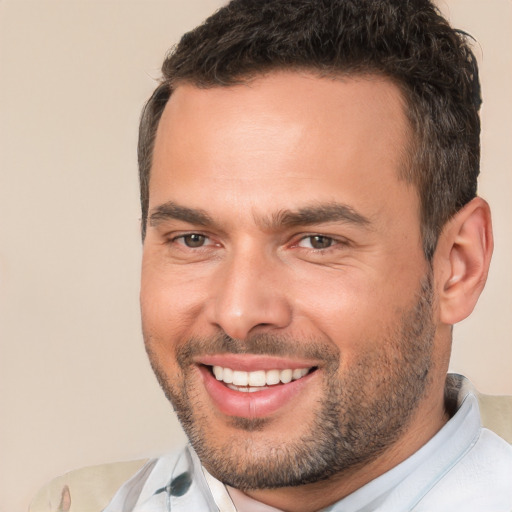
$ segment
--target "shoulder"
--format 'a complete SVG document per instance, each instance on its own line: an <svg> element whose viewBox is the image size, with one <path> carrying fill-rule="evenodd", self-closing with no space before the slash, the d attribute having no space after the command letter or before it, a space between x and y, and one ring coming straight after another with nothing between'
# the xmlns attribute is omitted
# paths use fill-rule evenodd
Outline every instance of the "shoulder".
<svg viewBox="0 0 512 512"><path fill-rule="evenodd" d="M68 512L99 511L106 507L112 497L123 483L134 475L147 463L147 459L113 463L87 467L72 471L55 479L41 489L30 505L29 512Z"/></svg>
<svg viewBox="0 0 512 512"><path fill-rule="evenodd" d="M510 512L512 508L512 446L488 429L482 428L477 441L457 463L453 466L449 472L442 476L432 490L414 510L448 512L455 510L463 510L467 512Z"/></svg>
<svg viewBox="0 0 512 512"><path fill-rule="evenodd" d="M492 488L505 488L510 498L512 507L512 445L487 428L482 428L479 438L475 444L467 454L461 465L461 470L478 477L479 481L488 480L488 485ZM474 470L476 468L480 469L478 476Z"/></svg>

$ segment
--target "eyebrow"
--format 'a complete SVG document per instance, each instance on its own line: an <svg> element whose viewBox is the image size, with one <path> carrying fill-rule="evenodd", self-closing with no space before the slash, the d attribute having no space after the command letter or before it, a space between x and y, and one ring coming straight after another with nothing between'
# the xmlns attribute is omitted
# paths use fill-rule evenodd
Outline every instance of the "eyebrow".
<svg viewBox="0 0 512 512"><path fill-rule="evenodd" d="M156 207L152 210L149 218L149 222L152 227L156 227L163 222L170 220L178 220L201 226L210 226L214 224L213 220L204 210L185 207L170 201Z"/></svg>
<svg viewBox="0 0 512 512"><path fill-rule="evenodd" d="M370 219L359 213L350 206L336 202L313 205L300 208L296 211L288 210L283 210L273 214L269 222L265 220L265 225L272 229L282 226L286 227L305 226L333 222L341 222L364 227L368 227L371 223Z"/></svg>
<svg viewBox="0 0 512 512"><path fill-rule="evenodd" d="M295 210L281 210L272 214L269 218L257 218L255 222L270 230L277 230L281 228L292 228L298 226L306 226L331 222L341 222L364 227L368 227L371 223L369 219L356 211L351 206L335 202L308 206ZM149 223L152 227L156 227L167 220L177 220L204 227L215 226L215 222L205 210L182 206L170 201L153 208L149 217Z"/></svg>

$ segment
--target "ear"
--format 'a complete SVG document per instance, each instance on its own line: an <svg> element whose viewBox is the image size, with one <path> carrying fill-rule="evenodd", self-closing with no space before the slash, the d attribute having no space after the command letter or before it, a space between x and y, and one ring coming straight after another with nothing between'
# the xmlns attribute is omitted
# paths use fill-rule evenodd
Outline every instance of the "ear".
<svg viewBox="0 0 512 512"><path fill-rule="evenodd" d="M472 312L483 289L486 281L493 248L493 239L490 209L488 203L481 198L476 197L462 208L445 226L440 236L434 258L434 268L439 300L439 311L441 323L452 325L464 319Z"/></svg>

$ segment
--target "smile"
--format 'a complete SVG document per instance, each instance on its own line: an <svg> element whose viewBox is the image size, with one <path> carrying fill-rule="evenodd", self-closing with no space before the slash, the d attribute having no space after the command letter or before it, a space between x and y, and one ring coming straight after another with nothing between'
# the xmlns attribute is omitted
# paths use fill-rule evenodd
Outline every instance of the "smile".
<svg viewBox="0 0 512 512"><path fill-rule="evenodd" d="M278 362L274 359L268 358L251 358L235 356L211 356L202 360L196 367L199 371L206 391L214 407L222 413L232 417L259 418L272 416L293 406L306 389L310 389L312 382L317 381L318 366L307 366L304 361L301 366L295 362L288 366L284 360ZM223 365L220 360L214 362L210 359L232 359L231 364L226 360Z"/></svg>
<svg viewBox="0 0 512 512"><path fill-rule="evenodd" d="M256 392L264 389L269 386L280 384L287 384L293 381L300 379L309 373L312 368L259 370L255 371L242 371L216 365L211 368L216 379L227 384L230 389L243 392Z"/></svg>

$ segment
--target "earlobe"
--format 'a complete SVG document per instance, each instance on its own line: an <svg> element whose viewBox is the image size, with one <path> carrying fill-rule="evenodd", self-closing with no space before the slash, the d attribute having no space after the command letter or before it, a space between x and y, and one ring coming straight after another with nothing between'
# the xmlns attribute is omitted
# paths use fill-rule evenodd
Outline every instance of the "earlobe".
<svg viewBox="0 0 512 512"><path fill-rule="evenodd" d="M451 219L444 228L439 240L435 258L434 267L438 269L441 282L439 282L439 307L441 322L452 325L466 318L473 310L486 282L490 262L493 248L493 241L490 209L486 201L478 197L472 200Z"/></svg>

